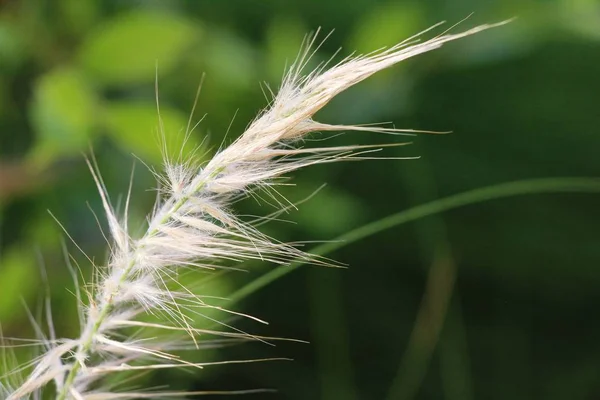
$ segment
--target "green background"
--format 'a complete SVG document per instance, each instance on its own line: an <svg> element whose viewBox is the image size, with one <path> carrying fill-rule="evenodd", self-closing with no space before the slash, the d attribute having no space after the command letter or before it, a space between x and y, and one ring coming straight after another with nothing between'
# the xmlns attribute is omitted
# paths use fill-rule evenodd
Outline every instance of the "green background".
<svg viewBox="0 0 600 400"><path fill-rule="evenodd" d="M93 150L114 203L122 202L135 163L131 226L141 226L154 201L156 183L144 164L161 170L161 159L156 137L155 76L169 143L176 148L187 121L202 74L206 74L194 121L208 114L193 134L191 145L202 143L208 153L237 136L267 102L259 83L277 88L286 65L296 56L304 35L321 27L323 36L335 29L316 57L325 60L341 47L340 57L390 46L444 19L451 25L475 13L453 31L516 17L512 23L445 46L389 69L340 95L316 117L321 122L355 124L391 121L396 127L453 132L447 135L419 135L409 139L413 145L385 150L384 157L421 157L417 160L382 160L320 166L292 174L297 186L282 189L291 202L301 201L325 183L323 190L284 217L298 224L270 223L263 230L282 241L327 241L370 222L404 210L416 219L370 236L327 255L351 268L302 267L243 299L235 308L270 322L267 327L247 320L226 320L251 333L308 340L311 344L281 343L274 347L259 343L194 354L197 359L289 357L295 361L212 367L193 374L172 372L153 375L151 383L195 390L275 387L279 392L247 397L282 399L600 399L600 224L600 194L578 193L587 188L599 191L600 183L563 180L542 181L550 187L575 189L494 199L511 188L502 187L485 201L433 215L410 214L413 207L473 189L526 179L600 176L600 3L594 0L415 1L321 0L152 1L10 0L0 2L0 319L4 336L30 337L33 333L23 303L36 313L46 290L40 269L47 272L58 334L69 336L78 332L72 287L62 248L66 247L89 277L90 265L63 233L48 211L58 219L80 247L100 264L106 257L106 245L93 213L102 221L101 203L82 155ZM244 266L250 272L219 276L204 283L203 293L226 297L274 267L254 263ZM331 145L380 143L399 139L376 134L350 133L326 142ZM241 214L265 215L275 210L267 204L245 201L237 208ZM538 191L540 180L517 184L515 192Z"/></svg>

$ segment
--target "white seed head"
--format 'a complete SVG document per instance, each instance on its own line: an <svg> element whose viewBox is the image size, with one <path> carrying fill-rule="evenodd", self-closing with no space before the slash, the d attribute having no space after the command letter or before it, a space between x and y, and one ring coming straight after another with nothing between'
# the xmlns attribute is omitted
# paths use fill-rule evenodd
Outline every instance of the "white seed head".
<svg viewBox="0 0 600 400"><path fill-rule="evenodd" d="M130 237L126 218L120 219L114 211L97 170L91 162L90 167L99 190L109 227L112 251L106 267L98 268L90 291L88 305L79 297L82 332L76 339L39 340L44 352L29 364L32 372L18 385L0 384L0 396L9 400L36 397L45 386L53 381L59 399L116 399L173 397L187 394L164 392L128 392L110 385L109 375L132 370L148 371L161 368L199 368L203 365L188 362L173 353L184 343L200 348L205 336L221 336L223 340L265 340L236 330L223 322L221 332L201 330L193 325L198 316L216 322L202 310L210 309L240 315L210 304L181 283L179 272L193 269L209 271L247 260L262 260L283 265L298 259L323 265L327 262L264 235L253 225L243 221L230 210L235 199L259 189L272 193L279 177L308 165L351 159L369 151L370 146L353 146L301 148L296 145L309 133L315 131L373 131L387 133L405 133L411 131L362 126L324 124L313 120L313 116L340 92L378 72L408 58L438 48L447 42L479 32L493 25L485 25L457 34L445 34L420 43L416 36L388 49L362 56L349 57L328 69L324 65L307 74L302 74L313 51L314 38L310 40L284 79L280 89L268 108L259 115L239 138L216 154L201 168L188 161L177 163L165 160L162 194L149 218L147 231L139 238ZM188 340L170 338L173 333L188 334ZM149 322L146 315L155 315L161 323ZM128 336L134 327L135 336ZM142 334L146 329L152 336Z"/></svg>

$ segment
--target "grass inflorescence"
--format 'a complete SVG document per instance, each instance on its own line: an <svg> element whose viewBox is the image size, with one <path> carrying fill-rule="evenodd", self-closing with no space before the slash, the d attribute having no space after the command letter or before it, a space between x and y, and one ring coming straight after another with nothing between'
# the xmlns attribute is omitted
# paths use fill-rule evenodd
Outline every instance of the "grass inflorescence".
<svg viewBox="0 0 600 400"><path fill-rule="evenodd" d="M213 308L236 315L233 311L209 304L202 296L183 284L179 277L183 270L217 270L235 263L253 259L284 266L299 262L330 266L330 261L269 237L261 232L256 225L237 216L231 207L237 200L262 190L279 203L281 198L276 187L284 175L310 165L366 158L383 146L336 146L309 148L301 146L303 139L312 132L370 131L388 134L408 134L416 131L360 125L333 125L315 121L312 117L338 94L376 73L409 58L438 48L447 42L479 32L496 25L483 25L458 34L445 33L425 41L420 41L421 33L390 48L368 54L348 57L330 67L327 62L308 73L303 73L315 50L316 35L309 38L268 106L233 143L220 149L209 161L201 165L195 162L192 155L181 155L176 159L165 157L163 173L157 174L161 191L144 233L136 237L129 232L128 224L129 192L123 213L116 212L94 160L87 162L101 197L110 235L110 255L105 265L94 267L94 279L76 290L80 321L80 334L73 338L57 338L52 323L48 322L48 332L38 329L39 339L33 344L39 347L41 353L29 362L13 370L0 387L0 393L8 400L37 398L53 388L57 399L94 399L170 398L201 393L135 389L117 383L116 375L172 368L200 369L212 364L188 361L180 355L181 349L200 348L215 336L225 340L270 340L241 332L223 322L220 331L209 330L196 326L195 316L206 316L206 310ZM153 316L159 322L148 320L148 315ZM191 133L189 125L185 135ZM50 310L46 318L51 321ZM259 360L230 361L247 362Z"/></svg>

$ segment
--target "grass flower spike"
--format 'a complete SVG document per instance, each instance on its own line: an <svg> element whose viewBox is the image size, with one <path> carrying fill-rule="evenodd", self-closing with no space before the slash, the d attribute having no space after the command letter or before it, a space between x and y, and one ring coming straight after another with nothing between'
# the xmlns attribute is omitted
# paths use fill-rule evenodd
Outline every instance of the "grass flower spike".
<svg viewBox="0 0 600 400"><path fill-rule="evenodd" d="M124 373L136 373L165 368L201 368L207 365L187 361L179 356L178 350L216 344L221 340L264 340L229 328L216 331L203 330L194 325L194 317L215 306L180 282L179 273L185 269L216 269L249 259L263 260L283 265L300 258L320 265L327 262L265 236L253 225L237 217L230 209L233 202L260 189L277 198L277 179L290 172L309 165L357 158L376 149L370 146L349 146L305 148L296 146L308 133L316 131L373 131L387 133L404 133L412 131L353 125L331 125L314 121L313 116L335 96L379 71L411 57L438 48L447 42L479 32L493 25L485 25L457 34L444 34L423 42L415 36L391 48L365 55L349 57L331 67L324 65L307 74L302 74L314 51L314 40L309 40L293 66L289 70L271 104L248 127L246 131L228 146L219 150L210 161L200 167L185 159L165 162L165 174L160 176L162 192L143 235L136 238L129 233L127 222L128 196L123 217L116 214L93 160L89 163L101 197L110 232L110 258L105 266L95 268L93 283L86 285L86 296L78 292L81 330L78 338L57 339L50 322L47 336L40 332L39 346L44 352L12 375L10 381L23 370L30 373L17 385L0 387L8 400L39 398L50 390L56 390L56 399L96 400L146 398L171 398L195 393L139 389L129 390L130 386L116 383L114 376ZM222 337L218 340L207 340L204 336ZM148 314L160 321L149 321Z"/></svg>

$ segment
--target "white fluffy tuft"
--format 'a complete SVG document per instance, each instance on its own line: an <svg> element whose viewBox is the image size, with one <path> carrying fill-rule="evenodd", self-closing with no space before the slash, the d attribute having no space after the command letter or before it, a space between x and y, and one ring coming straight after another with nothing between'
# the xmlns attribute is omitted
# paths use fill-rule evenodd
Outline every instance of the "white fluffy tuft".
<svg viewBox="0 0 600 400"><path fill-rule="evenodd" d="M161 178L163 195L159 199L143 236L136 239L129 234L126 221L121 220L111 205L103 183L92 161L90 167L100 193L110 232L112 250L107 266L98 269L86 303L80 298L81 333L76 339L42 340L43 354L24 367L32 368L20 385L0 386L0 396L9 400L36 398L42 389L53 382L57 399L120 399L177 397L195 393L174 392L128 391L113 386L107 376L132 371L149 371L164 368L201 368L207 365L187 362L175 354L176 350L214 344L204 336L221 336L221 340L265 340L238 331L218 332L198 329L192 325L193 315L203 315L202 309L218 307L208 304L180 283L178 272L183 269L215 269L234 262L256 259L284 265L298 258L319 264L327 262L265 236L255 227L239 219L229 208L233 201L259 188L275 194L273 186L282 175L309 165L356 158L369 151L369 146L326 147L305 149L294 145L312 131L367 130L388 133L405 133L409 131L373 127L323 124L313 120L313 115L339 93L379 71L411 57L438 48L447 42L485 30L494 25L485 25L457 34L447 34L419 43L416 36L388 49L370 54L350 57L327 69L324 65L304 76L303 72L313 52L314 38L309 40L285 78L278 93L264 112L254 120L240 137L200 168L189 162L166 162L166 171ZM161 324L145 322L142 316L147 313L161 317ZM175 333L187 334L187 340L172 340ZM152 337L141 335L144 330L159 331Z"/></svg>

